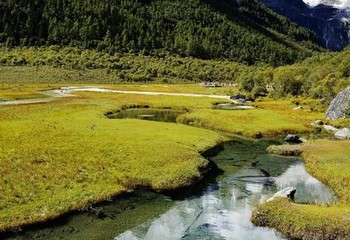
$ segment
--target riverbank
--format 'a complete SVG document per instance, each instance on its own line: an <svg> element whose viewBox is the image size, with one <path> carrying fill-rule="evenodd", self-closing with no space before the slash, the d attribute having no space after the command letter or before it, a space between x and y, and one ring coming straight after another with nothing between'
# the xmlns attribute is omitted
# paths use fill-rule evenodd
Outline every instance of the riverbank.
<svg viewBox="0 0 350 240"><path fill-rule="evenodd" d="M323 182L334 190L340 203L324 205L302 205L293 203L285 199L280 199L260 205L256 210L252 218L253 222L260 226L267 226L275 228L290 238L295 239L350 239L350 173L349 169L350 163L349 157L350 151L350 140L344 141L317 140L306 143L303 148L303 152L302 156L307 167L308 172Z"/></svg>
<svg viewBox="0 0 350 240"><path fill-rule="evenodd" d="M0 231L15 229L25 225L46 221L71 211L82 209L92 204L140 187L150 188L158 191L175 189L190 185L201 178L201 170L208 164L198 153L227 139L217 132L203 129L207 128L240 134L244 136L253 136L259 130L264 137L289 132L302 132L309 131L309 122L322 114L306 110L297 112L292 109L293 105L292 101L265 101L257 104L258 109L243 111L228 111L211 109L217 99L169 96L155 96L81 92L72 97L48 103L17 106L1 106L0 142L3 146L0 153L0 178L2 195L0 199ZM125 119L107 119L103 114L127 106L136 106L156 108L170 108L188 111L179 121L199 128L178 124Z"/></svg>

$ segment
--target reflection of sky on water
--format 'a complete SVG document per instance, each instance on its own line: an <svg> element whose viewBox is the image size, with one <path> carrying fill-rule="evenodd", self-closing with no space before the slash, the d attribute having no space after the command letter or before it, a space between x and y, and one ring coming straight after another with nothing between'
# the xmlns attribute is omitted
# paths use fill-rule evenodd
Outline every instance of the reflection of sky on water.
<svg viewBox="0 0 350 240"><path fill-rule="evenodd" d="M326 202L334 200L332 193L320 182L307 173L303 164L300 162L291 166L280 176L275 178L265 177L259 169L250 168L244 169L233 175L221 179L219 183L219 188L213 185L210 186L204 191L202 196L178 202L173 208L157 218L134 228L115 238L119 240L144 239L148 240L167 239L242 239L248 240L263 239L271 240L276 239L284 239L281 235L272 229L266 228L256 227L251 223L250 219L254 206L265 201L269 198L277 191L286 187L293 186L297 187L296 201L309 202ZM271 183L271 180L275 184L266 184Z"/></svg>
<svg viewBox="0 0 350 240"><path fill-rule="evenodd" d="M295 196L295 202L321 203L325 203L336 200L333 193L330 189L326 187L318 180L306 172L304 164L298 164L292 166L278 178L276 178L276 184L280 190L281 189L291 186L297 187L297 192Z"/></svg>

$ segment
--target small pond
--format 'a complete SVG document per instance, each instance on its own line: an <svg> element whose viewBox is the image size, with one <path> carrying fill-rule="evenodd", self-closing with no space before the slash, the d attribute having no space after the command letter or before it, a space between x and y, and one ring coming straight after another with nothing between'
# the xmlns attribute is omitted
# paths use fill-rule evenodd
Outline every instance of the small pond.
<svg viewBox="0 0 350 240"><path fill-rule="evenodd" d="M161 109L141 108L128 108L130 109L121 110L118 112L114 113L110 113L106 115L108 118L115 119L122 119L129 118L146 120L157 121L168 122L172 122L176 123L176 120L178 116L185 113L184 111L168 109Z"/></svg>
<svg viewBox="0 0 350 240"><path fill-rule="evenodd" d="M263 240L284 239L282 235L273 229L256 227L251 223L250 218L254 207L270 198L275 192L286 187L293 186L297 188L295 201L302 203L324 203L336 201L333 192L319 181L306 172L304 164L299 158L291 157L282 157L268 154L264 151L268 145L280 142L273 140L246 140L238 138L230 142L224 143L223 149L210 159L223 171L219 176L214 176L200 186L196 186L196 191L185 195L180 193L173 198L146 191L138 191L106 203L101 204L83 212L68 215L47 224L37 229L29 230L21 234L14 234L6 239L75 239L101 239L132 240L147 239L151 240L176 239L228 239Z"/></svg>

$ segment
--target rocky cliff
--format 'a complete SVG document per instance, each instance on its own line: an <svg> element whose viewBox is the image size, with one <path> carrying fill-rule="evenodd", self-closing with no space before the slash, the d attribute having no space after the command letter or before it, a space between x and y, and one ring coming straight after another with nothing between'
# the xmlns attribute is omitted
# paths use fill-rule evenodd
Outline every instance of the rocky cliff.
<svg viewBox="0 0 350 240"><path fill-rule="evenodd" d="M331 50L342 50L350 41L350 4L344 0L261 0L265 5L278 13L287 17L291 20L315 32L319 39L325 47Z"/></svg>
<svg viewBox="0 0 350 240"><path fill-rule="evenodd" d="M327 119L335 120L344 117L349 117L350 109L350 87L348 87L337 95L335 99L334 98L330 105L326 115Z"/></svg>

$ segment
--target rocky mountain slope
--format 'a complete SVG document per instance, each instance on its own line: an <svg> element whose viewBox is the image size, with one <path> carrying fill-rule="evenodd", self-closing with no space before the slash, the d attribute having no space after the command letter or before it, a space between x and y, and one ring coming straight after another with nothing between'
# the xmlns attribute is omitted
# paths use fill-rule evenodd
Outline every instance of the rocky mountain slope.
<svg viewBox="0 0 350 240"><path fill-rule="evenodd" d="M350 2L345 0L261 0L265 5L278 13L287 17L291 20L315 32L319 39L325 47L331 50L342 50L350 41Z"/></svg>

